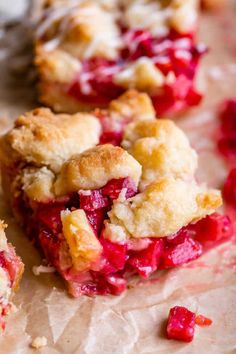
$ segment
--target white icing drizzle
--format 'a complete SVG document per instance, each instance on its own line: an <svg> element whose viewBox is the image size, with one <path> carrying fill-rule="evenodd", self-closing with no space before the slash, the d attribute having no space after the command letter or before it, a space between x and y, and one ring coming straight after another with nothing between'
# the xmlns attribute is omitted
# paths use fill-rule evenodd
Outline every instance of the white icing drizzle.
<svg viewBox="0 0 236 354"><path fill-rule="evenodd" d="M74 10L82 1L80 0L69 0L66 4L65 6L55 7L53 7L42 12L42 15L40 19L40 23L36 31L36 37L39 38L43 36L54 23L64 18Z"/></svg>
<svg viewBox="0 0 236 354"><path fill-rule="evenodd" d="M91 4L98 6L111 16L111 22L115 24L117 20L129 28L144 28L148 30L154 35L163 36L168 34L171 19L177 10L173 5L174 0L170 4L169 6L163 8L158 1L150 0L115 0L111 1L101 0L91 0ZM56 22L60 22L57 32L57 36L45 43L45 49L50 51L59 46L63 37L65 32L71 27L69 15L73 14L73 10L80 8L81 15L83 15L94 17L94 6L87 6L86 0L69 0L67 1L56 1L52 7L43 11L36 34L36 38L41 38ZM97 33L96 38L92 38L90 43L87 47L83 49L85 59L91 57L96 51L97 47L101 44L106 44L107 47L114 48L120 48L122 45L120 36L112 35L110 31L105 31L105 33ZM195 0L192 0L189 4L193 16L194 12ZM120 11L121 4L123 7L123 12Z"/></svg>

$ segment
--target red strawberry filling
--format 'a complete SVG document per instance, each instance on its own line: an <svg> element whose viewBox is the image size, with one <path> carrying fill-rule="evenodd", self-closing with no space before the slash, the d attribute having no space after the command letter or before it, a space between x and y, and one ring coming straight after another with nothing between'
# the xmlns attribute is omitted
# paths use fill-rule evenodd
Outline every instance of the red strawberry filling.
<svg viewBox="0 0 236 354"><path fill-rule="evenodd" d="M98 58L88 59L83 61L81 70L67 91L68 95L84 102L100 105L107 105L111 100L116 98L126 90L114 82L114 76L136 60L142 57L146 57L150 58L154 64L163 74L166 78L166 84L156 93L151 95L154 106L158 115L165 113L173 113L187 107L196 105L201 101L201 96L196 90L194 86L194 80L200 57L206 52L206 48L202 46L195 46L192 36L182 35L176 33L172 33L163 38L159 38L153 37L147 30L124 30L123 35L124 46L120 53L120 57L116 62ZM102 143L108 142L106 140L107 133L103 138ZM168 73L171 73L172 79L168 78Z"/></svg>
<svg viewBox="0 0 236 354"><path fill-rule="evenodd" d="M193 340L195 327L195 321L196 317L195 313L191 312L187 308L179 306L174 306L176 307L171 308L169 314L167 326L167 335L168 339L173 339L186 342L190 342Z"/></svg>

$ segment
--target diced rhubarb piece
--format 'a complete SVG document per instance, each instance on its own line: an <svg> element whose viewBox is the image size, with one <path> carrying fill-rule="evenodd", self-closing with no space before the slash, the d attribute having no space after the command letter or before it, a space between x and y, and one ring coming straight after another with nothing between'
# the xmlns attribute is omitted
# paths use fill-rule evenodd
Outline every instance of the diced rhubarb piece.
<svg viewBox="0 0 236 354"><path fill-rule="evenodd" d="M115 243L101 237L99 240L103 247L103 259L105 264L101 270L101 272L106 274L111 273L113 273L124 268L127 256L127 244L121 244Z"/></svg>
<svg viewBox="0 0 236 354"><path fill-rule="evenodd" d="M123 89L118 86L114 83L112 79L113 73L118 71L117 63L112 61L107 60L102 58L95 58L91 59L85 60L82 63L82 68L81 70L68 90L67 93L76 99L81 100L87 103L91 103L99 105L105 105L123 93Z"/></svg>
<svg viewBox="0 0 236 354"><path fill-rule="evenodd" d="M164 251L161 258L161 268L164 269L172 267L174 267L187 263L201 256L202 254L202 247L200 243L191 238L185 238L184 241L178 244L174 245L167 245L167 246Z"/></svg>
<svg viewBox="0 0 236 354"><path fill-rule="evenodd" d="M100 189L95 190L81 191L79 192L80 202L80 208L85 210L86 211L93 211L106 207L110 204L108 198L102 194L102 193Z"/></svg>
<svg viewBox="0 0 236 354"><path fill-rule="evenodd" d="M226 215L222 215L218 213L214 213L198 221L196 224L192 225L192 229L195 233L194 239L201 243L204 246L213 246L222 241L230 238L233 234L233 227L230 218Z"/></svg>
<svg viewBox="0 0 236 354"><path fill-rule="evenodd" d="M0 267L2 268L6 268L6 264L5 253L4 251L0 251Z"/></svg>
<svg viewBox="0 0 236 354"><path fill-rule="evenodd" d="M19 257L16 255L14 247L10 244L8 244L8 250L3 252L4 254L4 266L0 264L2 267L6 269L9 275L10 280L13 287L14 287L15 283L13 282L17 281L17 277L20 272L20 270L22 267L22 263L20 257ZM2 263L1 260L1 254L0 257L0 263ZM0 254L2 253L1 251Z"/></svg>
<svg viewBox="0 0 236 354"><path fill-rule="evenodd" d="M91 280L84 282L78 282L80 283L72 282L70 284L70 291L73 296L77 297L81 295L93 296L98 295L106 295L110 294L115 295L120 295L126 288L127 284L125 279L120 276L116 274L104 275L98 272L91 271Z"/></svg>
<svg viewBox="0 0 236 354"><path fill-rule="evenodd" d="M123 136L123 130L121 131L103 131L103 132L100 137L100 144L105 144L109 143L115 146L119 146L122 140Z"/></svg>
<svg viewBox="0 0 236 354"><path fill-rule="evenodd" d="M130 30L125 33L123 39L125 44L125 48L122 52L122 57L125 59L131 60L135 60L139 58L144 56L147 57L152 57L154 54L153 39L149 31L141 29L137 29L139 30Z"/></svg>
<svg viewBox="0 0 236 354"><path fill-rule="evenodd" d="M129 178L122 178L118 179L113 179L108 182L102 189L103 196L104 195L109 196L112 200L117 199L119 196L122 190L126 190L125 194L125 198L129 198L133 196L137 193L137 188L134 182Z"/></svg>
<svg viewBox="0 0 236 354"><path fill-rule="evenodd" d="M195 327L195 321L196 317L195 313L191 312L191 311L184 307L178 306L174 306L176 307L171 308L169 314L167 326L167 335L168 339L173 339L186 342L190 342L193 340Z"/></svg>
<svg viewBox="0 0 236 354"><path fill-rule="evenodd" d="M102 132L100 138L100 144L104 144L109 143L115 146L120 146L123 136L125 126L128 122L127 119L119 119L119 120L109 116L108 114L105 114L100 111L95 111L95 113L97 117L100 121L102 128Z"/></svg>
<svg viewBox="0 0 236 354"><path fill-rule="evenodd" d="M191 237L195 234L194 233L188 226L180 229L179 231L172 235L167 237L166 238L167 245L176 245L184 242L186 238Z"/></svg>
<svg viewBox="0 0 236 354"><path fill-rule="evenodd" d="M106 278L109 290L109 293L115 295L119 295L126 289L127 283L125 279L115 274L110 274L112 275L108 275Z"/></svg>
<svg viewBox="0 0 236 354"><path fill-rule="evenodd" d="M236 168L235 168L231 170L225 182L223 190L223 196L225 201L232 206L236 208Z"/></svg>
<svg viewBox="0 0 236 354"><path fill-rule="evenodd" d="M56 267L59 265L59 259L60 243L59 239L49 232L48 232L44 230L39 233L39 237L40 247L41 247L44 254L49 263L50 264Z"/></svg>
<svg viewBox="0 0 236 354"><path fill-rule="evenodd" d="M148 246L144 249L140 251L132 253L131 251L131 254L128 260L128 264L138 273L143 277L145 278L147 277L155 271L156 271L160 262L160 259L164 249L164 242L163 238L158 238L160 239L150 239L150 242Z"/></svg>
<svg viewBox="0 0 236 354"><path fill-rule="evenodd" d="M103 224L105 219L107 215L107 209L105 208L101 208L103 209L99 209L92 211L85 211L87 217L96 234L98 235L103 227Z"/></svg>
<svg viewBox="0 0 236 354"><path fill-rule="evenodd" d="M62 205L40 205L40 206L36 212L36 214L35 218L38 220L48 228L49 228L49 230L55 234L58 234L62 229L61 219L60 215L62 210L65 210L65 207Z"/></svg>
<svg viewBox="0 0 236 354"><path fill-rule="evenodd" d="M226 101L225 101L222 108L220 113L221 127L222 133L225 135L231 135L236 134L236 99L230 99Z"/></svg>
<svg viewBox="0 0 236 354"><path fill-rule="evenodd" d="M205 326L209 326L211 325L213 321L210 319L202 315L197 315L195 321L195 323L199 326L203 327Z"/></svg>

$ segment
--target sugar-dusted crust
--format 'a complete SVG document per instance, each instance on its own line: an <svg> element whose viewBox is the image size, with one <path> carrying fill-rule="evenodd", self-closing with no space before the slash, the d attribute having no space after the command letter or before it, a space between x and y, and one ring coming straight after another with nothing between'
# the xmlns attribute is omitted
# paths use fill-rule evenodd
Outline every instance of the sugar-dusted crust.
<svg viewBox="0 0 236 354"><path fill-rule="evenodd" d="M109 144L104 144L90 149L79 155L74 156L66 162L62 167L61 172L55 184L55 192L57 196L71 193L83 189L95 189L104 186L109 180L114 179L129 177L138 185L141 174L141 165L130 155L126 151L119 147L115 147Z"/></svg>
<svg viewBox="0 0 236 354"><path fill-rule="evenodd" d="M116 116L119 120L124 118L129 120L132 119L133 121L140 120L148 120L155 119L156 117L155 111L153 106L151 100L148 95L144 93L140 93L135 90L128 90L117 99L111 101L108 107L109 112L112 117Z"/></svg>
<svg viewBox="0 0 236 354"><path fill-rule="evenodd" d="M100 125L97 119L93 115L79 113L71 116L66 114L55 115L48 109L44 108L40 108L19 117L16 121L13 129L0 140L0 153L1 159L6 166L13 166L19 163L26 163L38 166L48 166L54 171L58 171L63 162L69 158L74 153L79 153L95 145L99 142L100 129Z"/></svg>
<svg viewBox="0 0 236 354"><path fill-rule="evenodd" d="M75 75L80 72L81 66L80 62L75 58L66 52L60 49L56 49L49 52L44 50L43 46L39 45L38 44L37 48L35 64L39 67L40 73L42 76L47 78L48 82L54 81L62 84L70 82L74 79Z"/></svg>
<svg viewBox="0 0 236 354"><path fill-rule="evenodd" d="M54 173L46 167L36 168L38 167L27 167L23 169L21 174L16 177L15 183L17 183L17 179L19 182L21 187L26 194L29 199L33 201L43 202L45 203L51 200L56 196L54 196L53 187L55 177ZM17 184L15 189L17 191Z"/></svg>
<svg viewBox="0 0 236 354"><path fill-rule="evenodd" d="M144 192L139 194L125 202L115 201L111 211L109 214L110 222L106 226L106 235L108 238L113 225L121 227L122 233L136 238L149 237L160 237L169 235L176 232L185 225L198 220L209 214L213 213L222 203L222 199L219 191L215 190L207 190L205 187L199 186L194 182L188 182L168 176L158 180L147 187Z"/></svg>
<svg viewBox="0 0 236 354"><path fill-rule="evenodd" d="M197 168L197 153L192 149L186 136L172 121L168 120L158 119L159 120L145 121L141 121L130 123L126 128L124 134L124 139L122 143L122 146L127 149L132 156L142 165L142 178L140 187L143 189L147 185L159 178L168 175L178 178L188 179L192 179Z"/></svg>
<svg viewBox="0 0 236 354"><path fill-rule="evenodd" d="M36 167L28 167L24 168L18 173L13 182L11 191L13 195L17 195L21 189L25 192L29 200L39 202L47 202L57 197L69 194L77 191L81 189L94 189L102 187L110 180L114 178L118 178L131 177L134 182L138 185L141 174L141 166L131 155L121 148L107 144L94 147L78 155L74 155L63 164L60 171L57 175L45 166L40 168Z"/></svg>

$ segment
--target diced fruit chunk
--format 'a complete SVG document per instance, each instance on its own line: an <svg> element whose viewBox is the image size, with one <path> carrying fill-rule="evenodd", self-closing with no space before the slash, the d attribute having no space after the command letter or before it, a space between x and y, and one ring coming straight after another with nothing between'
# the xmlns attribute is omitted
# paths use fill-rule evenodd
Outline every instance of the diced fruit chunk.
<svg viewBox="0 0 236 354"><path fill-rule="evenodd" d="M90 223L90 224L93 228L93 229L98 235L103 226L103 223L106 216L106 208L101 208L103 209L98 209L94 211L85 211L87 217Z"/></svg>
<svg viewBox="0 0 236 354"><path fill-rule="evenodd" d="M96 190L81 191L79 192L80 200L80 208L85 210L86 211L92 211L106 207L110 204L107 197L103 195L101 190L98 189Z"/></svg>
<svg viewBox="0 0 236 354"><path fill-rule="evenodd" d="M114 243L102 237L101 236L100 241L103 247L103 255L105 264L104 265L101 271L101 272L106 273L106 274L115 272L124 268L127 256L126 257L127 251L127 244L122 244Z"/></svg>
<svg viewBox="0 0 236 354"><path fill-rule="evenodd" d="M125 198L129 198L133 196L137 193L137 188L135 184L131 179L127 177L128 178L113 179L108 182L102 189L103 196L104 195L109 196L112 200L117 199L119 196L122 190L125 190Z"/></svg>
<svg viewBox="0 0 236 354"><path fill-rule="evenodd" d="M61 211L65 209L66 208L62 205L48 205L46 206L42 204L38 209L36 213L36 218L44 225L48 228L54 233L57 234L61 232L62 225L60 215Z"/></svg>
<svg viewBox="0 0 236 354"><path fill-rule="evenodd" d="M202 252L202 247L200 243L191 238L185 238L181 243L174 245L176 244L167 245L162 255L161 262L161 268L163 269L178 266L193 260L201 256Z"/></svg>
<svg viewBox="0 0 236 354"><path fill-rule="evenodd" d="M226 215L222 215L218 213L214 213L211 215L207 216L196 223L196 224L192 225L192 230L196 231L194 239L200 242L204 246L211 246L216 244L223 240L227 239L231 237L233 233L233 229L232 224L230 218Z"/></svg>
<svg viewBox="0 0 236 354"><path fill-rule="evenodd" d="M187 308L179 306L174 306L176 307L171 308L169 314L167 326L167 335L168 339L173 339L181 341L190 342L193 340L195 327L195 321L196 317L195 313L191 312Z"/></svg>
<svg viewBox="0 0 236 354"><path fill-rule="evenodd" d="M134 252L134 254L131 253L130 257L128 261L129 265L143 277L147 277L157 269L160 262L160 259L164 249L164 242L163 238L159 238L161 239L150 239L150 244L144 249L143 250Z"/></svg>

